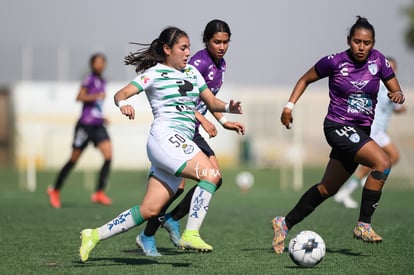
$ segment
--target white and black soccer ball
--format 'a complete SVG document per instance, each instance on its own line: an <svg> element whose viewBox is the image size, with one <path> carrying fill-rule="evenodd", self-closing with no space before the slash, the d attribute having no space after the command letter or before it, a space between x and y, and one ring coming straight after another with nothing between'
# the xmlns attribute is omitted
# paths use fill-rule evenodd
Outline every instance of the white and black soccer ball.
<svg viewBox="0 0 414 275"><path fill-rule="evenodd" d="M302 231L289 241L289 254L294 263L300 266L307 267L311 267L316 265L320 263L325 255L326 251L326 247L324 241L321 236L316 233L312 231Z"/></svg>
<svg viewBox="0 0 414 275"><path fill-rule="evenodd" d="M253 174L247 171L243 171L238 174L236 178L236 183L242 192L246 192L250 190L254 183L254 178Z"/></svg>

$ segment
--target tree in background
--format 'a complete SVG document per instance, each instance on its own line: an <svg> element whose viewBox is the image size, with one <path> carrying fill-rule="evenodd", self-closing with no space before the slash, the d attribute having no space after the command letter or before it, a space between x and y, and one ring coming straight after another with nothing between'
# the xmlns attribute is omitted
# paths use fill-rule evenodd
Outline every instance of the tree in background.
<svg viewBox="0 0 414 275"><path fill-rule="evenodd" d="M405 39L407 44L410 49L414 50L414 0L411 5L405 8L404 9L404 14L408 17L409 21L409 25L406 31L405 35Z"/></svg>

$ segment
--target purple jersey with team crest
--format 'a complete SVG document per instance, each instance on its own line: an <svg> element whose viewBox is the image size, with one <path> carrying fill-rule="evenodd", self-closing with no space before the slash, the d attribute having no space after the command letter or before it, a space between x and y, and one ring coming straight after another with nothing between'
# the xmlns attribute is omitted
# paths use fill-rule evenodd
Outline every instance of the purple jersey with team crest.
<svg viewBox="0 0 414 275"><path fill-rule="evenodd" d="M394 77L394 73L387 59L379 52L379 51L372 49L366 61L362 63L357 63L353 61L349 50L322 58L316 63L315 68L320 78L329 77L329 90L330 102L326 118L332 121L343 124L359 126L371 126L375 113L375 109L379 87L381 81L386 81Z"/></svg>
<svg viewBox="0 0 414 275"><path fill-rule="evenodd" d="M226 69L226 64L224 59L220 60L217 66L209 54L207 48L199 51L194 55L190 58L189 64L194 65L202 75L208 87L212 92L215 96L218 93L223 83L223 75ZM195 109L204 116L207 112L207 107L205 103L200 99ZM196 133L198 133L200 122L196 120Z"/></svg>
<svg viewBox="0 0 414 275"><path fill-rule="evenodd" d="M104 121L103 116L103 109L102 111L103 104L103 100L98 100L90 102L84 102L83 104L82 113L79 121L83 124L90 125L102 125ZM88 94L96 94L100 93L105 92L105 88L106 82L103 78L95 74L91 74L85 78L82 84L82 88L86 88Z"/></svg>

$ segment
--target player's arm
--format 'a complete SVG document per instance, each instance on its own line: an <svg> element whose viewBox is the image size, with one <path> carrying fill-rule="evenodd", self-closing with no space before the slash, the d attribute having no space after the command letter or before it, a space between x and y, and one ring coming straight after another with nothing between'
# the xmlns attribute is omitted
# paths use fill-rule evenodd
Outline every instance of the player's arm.
<svg viewBox="0 0 414 275"><path fill-rule="evenodd" d="M97 100L102 100L105 98L105 94L106 93L102 92L95 94L88 94L88 89L85 87L81 87L76 98L76 101L85 102L93 102Z"/></svg>
<svg viewBox="0 0 414 275"><path fill-rule="evenodd" d="M115 104L116 105L120 108L121 112L131 120L135 118L135 111L132 105L128 104L126 100L139 92L139 90L137 86L130 84L129 84L117 92L114 96L114 100Z"/></svg>
<svg viewBox="0 0 414 275"><path fill-rule="evenodd" d="M200 123L204 130L208 133L210 139L216 136L217 134L217 130L214 124L212 123L204 116L199 112L197 111L195 111L195 116L196 118Z"/></svg>
<svg viewBox="0 0 414 275"><path fill-rule="evenodd" d="M210 111L211 112L225 112L229 113L242 114L241 102L239 101L230 100L230 102L226 103L215 96L214 95L209 88L206 88L201 92L200 97L205 103Z"/></svg>
<svg viewBox="0 0 414 275"><path fill-rule="evenodd" d="M290 123L293 123L293 119L292 112L294 106L305 91L308 85L320 79L320 78L316 70L315 66L314 66L306 72L297 82L289 98L288 103L283 109L281 116L281 121L284 126L288 129L292 128L291 127Z"/></svg>
<svg viewBox="0 0 414 275"><path fill-rule="evenodd" d="M385 85L388 91L388 96L392 102L399 104L403 104L405 100L405 98L400 86L400 85L396 77L394 77L384 82Z"/></svg>
<svg viewBox="0 0 414 275"><path fill-rule="evenodd" d="M231 130L243 135L245 134L245 127L243 124L236 122L228 121L224 114L220 112L214 112L213 115L216 119L223 127L224 128L228 130Z"/></svg>

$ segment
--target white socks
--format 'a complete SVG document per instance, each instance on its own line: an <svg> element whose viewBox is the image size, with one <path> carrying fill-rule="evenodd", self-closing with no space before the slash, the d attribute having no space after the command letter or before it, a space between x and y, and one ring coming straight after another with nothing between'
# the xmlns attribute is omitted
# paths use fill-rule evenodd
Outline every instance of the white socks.
<svg viewBox="0 0 414 275"><path fill-rule="evenodd" d="M200 228L208 211L209 204L216 187L215 185L207 181L200 181L194 192L191 203L190 208L189 215L187 223L186 230L193 230L198 231Z"/></svg>
<svg viewBox="0 0 414 275"><path fill-rule="evenodd" d="M108 238L127 231L131 228L144 222L144 220L141 215L139 210L139 206L135 206L123 212L115 218L104 225L98 228L97 229L100 240L104 240Z"/></svg>

